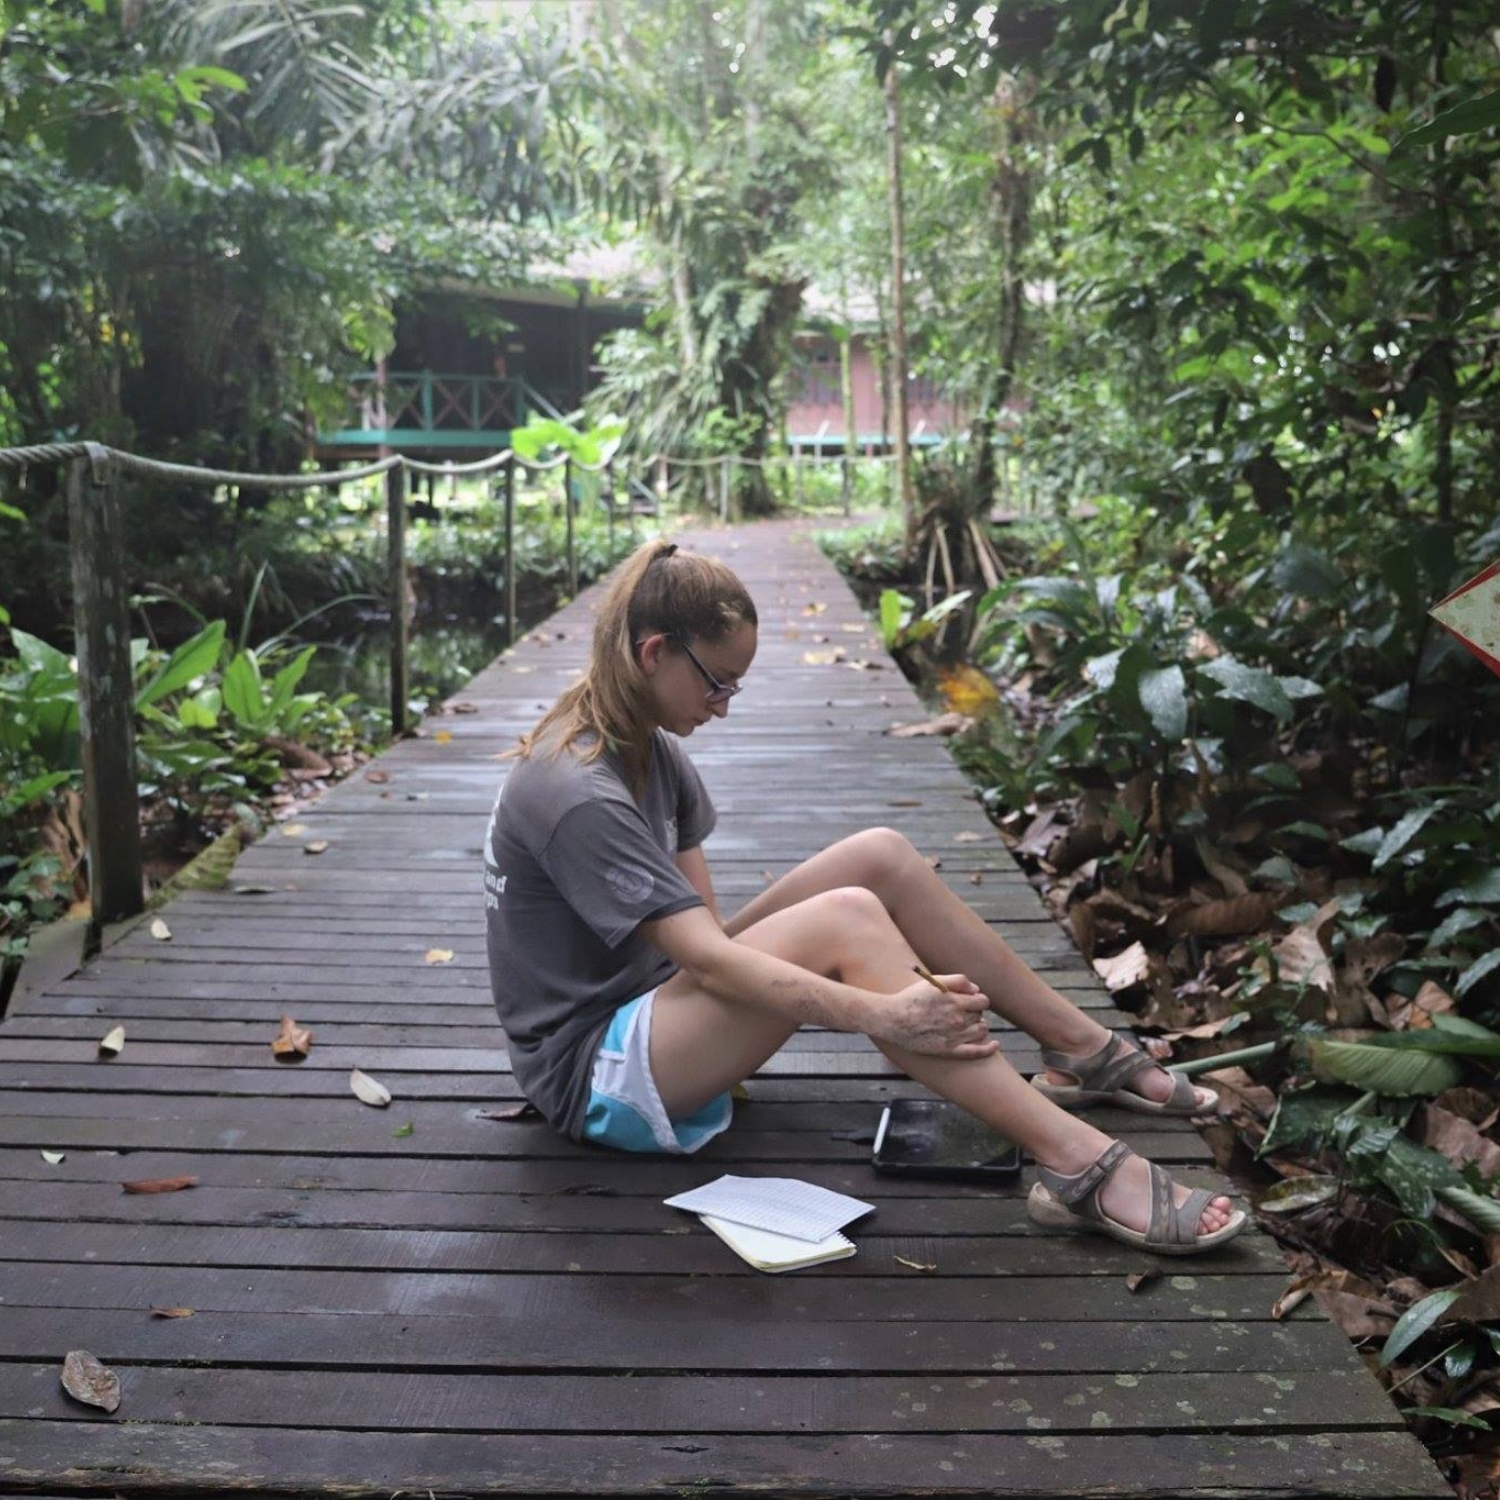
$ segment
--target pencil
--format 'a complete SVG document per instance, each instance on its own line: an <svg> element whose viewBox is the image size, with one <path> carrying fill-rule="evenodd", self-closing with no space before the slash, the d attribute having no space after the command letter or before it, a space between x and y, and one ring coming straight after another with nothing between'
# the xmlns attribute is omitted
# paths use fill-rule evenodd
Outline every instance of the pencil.
<svg viewBox="0 0 1500 1500"><path fill-rule="evenodd" d="M921 978L941 991L948 993L950 989L945 985L922 964L918 962L913 965L913 969Z"/></svg>

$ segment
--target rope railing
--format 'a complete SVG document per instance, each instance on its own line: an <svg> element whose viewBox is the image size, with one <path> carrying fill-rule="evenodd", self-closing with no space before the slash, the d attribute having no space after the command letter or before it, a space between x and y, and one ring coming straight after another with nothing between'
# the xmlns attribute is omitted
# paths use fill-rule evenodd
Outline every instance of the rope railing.
<svg viewBox="0 0 1500 1500"><path fill-rule="evenodd" d="M613 459L592 465L567 455L545 461L526 458L509 448L467 464L432 463L397 454L352 468L295 474L266 474L162 461L92 442L80 441L0 448L0 472L62 466L65 471L78 681L84 815L93 923L98 927L139 913L144 899L124 531L120 495L121 477L288 491L334 486L384 476L387 514L387 577L390 618L390 710L393 737L406 733L409 710L406 526L407 475L496 476L504 501L506 618L510 645L517 635L516 471L563 471L569 593L578 593L575 473L605 474L611 550L617 517Z"/></svg>
<svg viewBox="0 0 1500 1500"><path fill-rule="evenodd" d="M517 469L535 473L563 470L567 568L570 596L578 592L575 473L604 474L611 552L616 523L616 459L591 464L567 454L548 460L530 459L508 448L469 463L429 462L398 453L355 467L295 474L266 474L164 461L85 440L0 448L0 472L45 467L65 468L78 678L85 823L93 923L98 926L137 914L143 906L142 863L124 533L119 487L122 476L277 491L323 488L384 476L387 515L387 575L390 618L390 711L393 737L408 729L407 474L439 477L496 476L504 502L506 620L510 645L517 639L517 589L515 535ZM766 467L776 460L729 457L684 458L654 453L641 462L643 470L664 479L670 467L719 469L719 513L729 519L732 464ZM634 525L628 460L624 460L627 514ZM848 513L851 471L846 467L844 493Z"/></svg>

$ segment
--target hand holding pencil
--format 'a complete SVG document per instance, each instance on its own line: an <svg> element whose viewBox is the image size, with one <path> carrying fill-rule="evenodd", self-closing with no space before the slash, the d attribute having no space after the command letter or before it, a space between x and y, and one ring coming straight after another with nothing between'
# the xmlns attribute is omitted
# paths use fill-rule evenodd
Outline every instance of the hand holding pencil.
<svg viewBox="0 0 1500 1500"><path fill-rule="evenodd" d="M984 1016L990 1003L967 976L961 974L935 975L918 961L911 968L924 981L890 998L899 1002L893 1006L889 1024L880 1031L883 1037L916 1053L973 1060L998 1051L998 1043L989 1035Z"/></svg>

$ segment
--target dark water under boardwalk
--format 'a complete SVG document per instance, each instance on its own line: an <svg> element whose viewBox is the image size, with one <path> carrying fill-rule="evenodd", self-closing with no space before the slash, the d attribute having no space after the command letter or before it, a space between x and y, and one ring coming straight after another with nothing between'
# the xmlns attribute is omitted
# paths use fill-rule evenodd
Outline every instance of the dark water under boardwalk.
<svg viewBox="0 0 1500 1500"><path fill-rule="evenodd" d="M0 1035L0 1490L55 1493L632 1494L752 1490L779 1495L1448 1495L1434 1467L1342 1335L1308 1303L1281 1322L1269 1315L1287 1273L1273 1241L1250 1231L1221 1253L1176 1263L1139 1295L1125 1281L1150 1258L1109 1241L1047 1236L1025 1219L1021 1186L1003 1191L875 1178L867 1138L884 1099L919 1092L860 1037L805 1030L762 1070L732 1129L692 1160L626 1158L574 1146L535 1122L481 1118L515 1093L485 974L480 846L505 747L570 680L586 654L591 592L476 677L458 697L478 710L433 719L302 817L300 834L272 833L243 856L229 892L189 894L169 908L170 943L136 927L82 972L18 1002ZM766 523L700 538L740 570L762 610L761 653L730 718L690 742L722 815L706 853L728 911L829 840L873 824L895 825L941 862L941 875L1060 989L1102 1014L1111 1002L1016 870L943 745L882 732L924 712L804 523ZM796 1176L870 1199L878 1210L852 1227L856 1257L780 1278L759 1275L661 1198L729 1171ZM1097 1121L1196 1184L1223 1183L1190 1124L1101 1112ZM57 1383L64 1354L83 1347L119 1373L124 1400L114 1417L72 1403ZM268 1046L285 1012L316 1034L304 1063L277 1065ZM350 1095L350 1067L376 1075L396 1097L379 1111ZM125 1195L122 1182L186 1174L199 1185L173 1194ZM128 1033L118 1060L99 1061L96 1041L116 1023ZM838 645L865 668L805 659ZM1038 1066L1037 1049L1005 1038L1022 1070Z"/></svg>

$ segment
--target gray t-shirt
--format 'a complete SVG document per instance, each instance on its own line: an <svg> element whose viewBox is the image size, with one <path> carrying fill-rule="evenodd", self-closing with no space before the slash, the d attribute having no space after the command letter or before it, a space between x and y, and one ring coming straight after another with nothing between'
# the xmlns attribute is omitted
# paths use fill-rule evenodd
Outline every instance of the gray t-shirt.
<svg viewBox="0 0 1500 1500"><path fill-rule="evenodd" d="M526 759L515 761L497 799L486 841L485 877L488 955L494 1001L507 1037L513 1073L523 1093L554 1126L577 1140L584 1125L594 1053L615 1010L667 980L677 967L636 931L641 923L704 903L674 862L674 853L701 845L717 817L698 772L675 737L659 729L654 734L650 779L643 803L637 804L626 785L619 761L610 751L585 765L569 750L555 758L544 742Z"/></svg>

